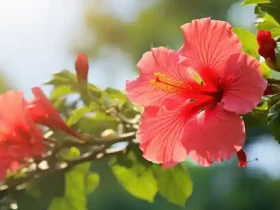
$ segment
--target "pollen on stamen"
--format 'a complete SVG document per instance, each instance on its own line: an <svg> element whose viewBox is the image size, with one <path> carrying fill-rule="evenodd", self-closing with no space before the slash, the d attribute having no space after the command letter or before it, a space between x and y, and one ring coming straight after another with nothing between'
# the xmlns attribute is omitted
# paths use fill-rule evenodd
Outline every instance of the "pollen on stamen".
<svg viewBox="0 0 280 210"><path fill-rule="evenodd" d="M190 88L190 86L185 83L185 82L181 80L177 80L167 76L166 75L162 73L157 72L155 73L154 74L155 78L154 80L150 80L150 82L155 89L170 93L174 93L183 92Z"/></svg>

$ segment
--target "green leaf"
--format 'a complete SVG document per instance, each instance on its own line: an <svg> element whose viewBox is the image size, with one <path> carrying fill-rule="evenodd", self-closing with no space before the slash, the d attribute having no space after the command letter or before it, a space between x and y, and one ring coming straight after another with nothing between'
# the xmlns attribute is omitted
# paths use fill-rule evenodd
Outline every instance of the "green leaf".
<svg viewBox="0 0 280 210"><path fill-rule="evenodd" d="M50 98L53 100L67 95L70 94L74 93L75 91L72 86L68 85L63 85L59 86L55 88L52 90Z"/></svg>
<svg viewBox="0 0 280 210"><path fill-rule="evenodd" d="M64 195L65 196L53 199L49 208L49 209L53 209L60 208L64 210L64 208L76 210L79 209L83 210L87 209L87 194L92 191L98 186L99 182L99 178L98 174L93 173L91 174L89 173L91 162L86 162L81 164L77 165L65 173L65 182ZM63 155L64 158L74 158L80 155L80 150L74 147L71 147L66 154Z"/></svg>
<svg viewBox="0 0 280 210"><path fill-rule="evenodd" d="M267 65L265 62L262 62L260 66L262 74L264 78L270 78L271 76L271 70Z"/></svg>
<svg viewBox="0 0 280 210"><path fill-rule="evenodd" d="M68 118L67 123L70 126L75 124L81 119L88 113L92 111L89 107L81 107L83 108L79 108L73 111L71 116Z"/></svg>
<svg viewBox="0 0 280 210"><path fill-rule="evenodd" d="M270 0L243 0L245 1L241 4L244 5L253 4L266 3L270 3Z"/></svg>
<svg viewBox="0 0 280 210"><path fill-rule="evenodd" d="M273 106L280 101L280 93L277 94L272 96L271 96L268 101L268 107L269 109Z"/></svg>
<svg viewBox="0 0 280 210"><path fill-rule="evenodd" d="M259 110L263 111L268 110L268 103L269 102L265 101L263 102L262 102L258 105L257 105L255 109L258 110Z"/></svg>
<svg viewBox="0 0 280 210"><path fill-rule="evenodd" d="M270 129L270 130L277 141L280 141L280 109L280 102L279 102L272 106L268 114L268 125Z"/></svg>
<svg viewBox="0 0 280 210"><path fill-rule="evenodd" d="M96 86L92 84L88 84L88 90L91 96L91 97L100 98L102 94L101 90Z"/></svg>
<svg viewBox="0 0 280 210"><path fill-rule="evenodd" d="M259 30L262 30L271 31L273 37L276 37L280 35L280 26L278 22L270 15L266 13L263 15L259 14L260 17L256 20L256 25Z"/></svg>
<svg viewBox="0 0 280 210"><path fill-rule="evenodd" d="M104 91L109 94L107 95L114 101L120 104L121 107L126 101L127 99L127 97L124 93L119 90L112 88L108 87L110 88L108 88Z"/></svg>
<svg viewBox="0 0 280 210"><path fill-rule="evenodd" d="M168 201L177 205L184 206L187 199L191 196L193 189L193 184L191 179L189 175L184 171L180 165L176 166L177 167L166 169L162 169L159 167L154 167L154 171L155 170L158 177L158 184L159 194L167 199Z"/></svg>
<svg viewBox="0 0 280 210"><path fill-rule="evenodd" d="M65 85L72 86L76 86L77 84L76 76L71 72L67 70L64 70L60 72L53 75L51 80L45 83L45 84L50 85L52 85L56 87L59 86Z"/></svg>
<svg viewBox="0 0 280 210"><path fill-rule="evenodd" d="M129 155L132 160L134 160L131 168L128 168L121 165L115 164L112 165L112 170L120 184L122 185L125 190L135 197L139 199L148 201L149 203L153 202L157 193L158 189L157 185L157 181L154 176L152 168L146 167L142 165L135 161L137 159L131 151Z"/></svg>
<svg viewBox="0 0 280 210"><path fill-rule="evenodd" d="M70 204L66 198L64 197L56 197L58 198L54 198L51 202L49 207L48 210L78 210L76 209L72 206Z"/></svg>
<svg viewBox="0 0 280 210"><path fill-rule="evenodd" d="M241 42L242 43L243 51L248 54L254 57L258 60L259 60L258 48L258 44L256 39L256 35L255 35L251 32L243 28L238 27L234 27L236 28L233 28L233 32L237 35Z"/></svg>
<svg viewBox="0 0 280 210"><path fill-rule="evenodd" d="M280 12L279 14L280 8L280 1L278 0L270 0L270 2L268 3L266 2L259 4L258 5L262 11L268 13L272 18L273 16L273 19L279 23L280 23Z"/></svg>
<svg viewBox="0 0 280 210"><path fill-rule="evenodd" d="M62 150L61 153L62 157L66 159L72 159L80 156L80 150L76 147L72 147L70 148L64 152Z"/></svg>
<svg viewBox="0 0 280 210"><path fill-rule="evenodd" d="M87 194L91 194L98 186L100 181L100 177L99 174L95 173L91 173L87 176L86 181L86 192Z"/></svg>
<svg viewBox="0 0 280 210"><path fill-rule="evenodd" d="M246 129L247 128L252 128L262 126L267 124L267 116L266 112L255 110L254 111L243 116L242 118L244 121Z"/></svg>
<svg viewBox="0 0 280 210"><path fill-rule="evenodd" d="M64 197L68 198L69 202L74 207L77 209L84 208L86 208L86 200L85 181L85 174L78 170L75 167L65 174L65 192Z"/></svg>
<svg viewBox="0 0 280 210"><path fill-rule="evenodd" d="M117 130L118 128L118 123L115 118L102 112L97 112L92 116L91 116L83 118L80 120L78 125L82 132L92 134L99 136L104 130L109 129Z"/></svg>

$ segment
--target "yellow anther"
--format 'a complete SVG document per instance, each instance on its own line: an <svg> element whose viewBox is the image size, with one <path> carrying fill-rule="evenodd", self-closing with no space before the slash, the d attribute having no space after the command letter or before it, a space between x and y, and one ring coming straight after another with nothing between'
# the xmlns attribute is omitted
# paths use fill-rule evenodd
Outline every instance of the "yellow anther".
<svg viewBox="0 0 280 210"><path fill-rule="evenodd" d="M183 92L190 88L185 82L181 80L177 80L173 78L169 77L162 73L158 72L156 72L155 74L154 72L155 80L150 80L150 82L155 89L170 93L181 92Z"/></svg>

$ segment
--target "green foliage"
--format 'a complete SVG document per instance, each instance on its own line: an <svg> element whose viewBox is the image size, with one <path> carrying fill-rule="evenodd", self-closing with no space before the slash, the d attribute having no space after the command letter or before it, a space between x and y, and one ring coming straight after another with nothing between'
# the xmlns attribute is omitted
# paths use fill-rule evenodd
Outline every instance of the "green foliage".
<svg viewBox="0 0 280 210"><path fill-rule="evenodd" d="M267 13L272 17L279 23L280 21L280 12L279 14L280 6L280 2L277 0L270 0L270 2L268 3L258 4L258 5L262 11Z"/></svg>
<svg viewBox="0 0 280 210"><path fill-rule="evenodd" d="M158 180L158 186L159 194L164 197L170 202L178 205L183 206L185 205L187 199L191 196L192 192L193 184L192 186L192 181L189 175L183 170L181 166L178 166L173 168L167 169L161 169L158 167L155 168Z"/></svg>
<svg viewBox="0 0 280 210"><path fill-rule="evenodd" d="M125 157L130 164L125 163L122 159L115 159L112 163L112 170L120 184L122 185L125 190L135 197L139 199L145 200L149 202L153 202L157 193L168 200L169 202L177 205L184 206L186 201L192 193L192 183L191 179L188 174L184 171L180 165L173 168L167 169L162 169L161 166L154 166L150 163L142 159L137 155L137 151L130 151Z"/></svg>
<svg viewBox="0 0 280 210"><path fill-rule="evenodd" d="M67 123L69 126L74 124L76 123L86 115L86 114L91 112L92 111L89 107L85 106L84 107L75 109L72 113L72 115L68 118Z"/></svg>
<svg viewBox="0 0 280 210"><path fill-rule="evenodd" d="M65 180L64 195L60 197L55 198L50 202L49 210L75 210L79 209L80 210L87 210L87 195L95 190L99 183L99 175L96 173L90 173L89 171L91 163L87 162L75 166L65 173ZM79 157L80 153L78 149L74 147L69 149L68 153L64 154L64 157L71 158Z"/></svg>
<svg viewBox="0 0 280 210"><path fill-rule="evenodd" d="M62 86L64 85L68 85L72 87L75 87L77 82L76 76L71 72L67 70L64 70L60 72L53 75L51 80L45 83L47 85L52 85L56 87Z"/></svg>
<svg viewBox="0 0 280 210"><path fill-rule="evenodd" d="M268 117L268 125L270 129L271 132L277 141L280 141L280 128L279 130L280 122L280 102L278 102L272 106L269 112Z"/></svg>
<svg viewBox="0 0 280 210"><path fill-rule="evenodd" d="M112 166L112 170L116 177L120 183L124 188L126 190L132 195L140 199L141 199L145 200L149 202L153 202L158 190L157 184L157 180L154 177L152 168L148 168L144 166L137 162L134 153L130 152L127 156L132 162L132 166L129 168L123 166L118 164L113 164Z"/></svg>
<svg viewBox="0 0 280 210"><path fill-rule="evenodd" d="M40 179L40 180L33 182L34 183L28 185L26 192L17 195L17 202L19 209L25 210L29 210L32 203L32 209L47 209L50 203L55 197L59 197L63 195L64 193L64 173L60 171L58 171Z"/></svg>
<svg viewBox="0 0 280 210"><path fill-rule="evenodd" d="M267 112L269 108L269 106L268 102L262 102L251 112L243 116L243 119L245 123L246 128L250 128L254 127L265 126L267 123Z"/></svg>
<svg viewBox="0 0 280 210"><path fill-rule="evenodd" d="M237 35L241 42L242 43L243 51L249 55L253 56L254 57L259 60L258 48L258 44L256 38L256 36L251 32L243 28L235 27L234 29L233 27L233 32Z"/></svg>

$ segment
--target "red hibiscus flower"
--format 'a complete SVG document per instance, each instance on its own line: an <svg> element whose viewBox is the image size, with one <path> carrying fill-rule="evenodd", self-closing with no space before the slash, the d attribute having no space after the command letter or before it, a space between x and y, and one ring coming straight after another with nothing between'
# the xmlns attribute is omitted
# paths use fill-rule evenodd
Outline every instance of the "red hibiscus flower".
<svg viewBox="0 0 280 210"><path fill-rule="evenodd" d="M0 134L0 179L4 179L7 170L13 170L17 169L20 164L23 163L24 159L42 155L44 153L45 149L42 139L42 133L40 129L36 127L36 124L32 120L26 108L26 102L21 91L17 91L13 90L0 95Z"/></svg>
<svg viewBox="0 0 280 210"><path fill-rule="evenodd" d="M261 75L258 61L242 52L241 44L236 35L232 32L232 28L227 22L211 20L210 18L196 20L181 27L184 38L184 44L178 53L163 47L155 48L144 54L141 60L136 64L141 74L136 79L127 81L126 88L128 96L132 102L144 106L145 110L141 118L140 126L137 138L144 156L147 160L157 163L162 163L164 167L171 167L189 157L204 167L216 162L228 160L242 148L245 140L245 126L239 115L250 113L260 101L266 86L266 82Z"/></svg>

